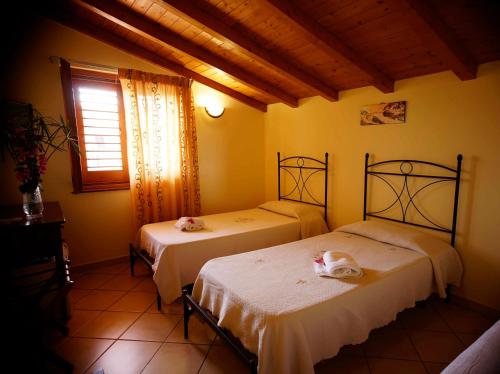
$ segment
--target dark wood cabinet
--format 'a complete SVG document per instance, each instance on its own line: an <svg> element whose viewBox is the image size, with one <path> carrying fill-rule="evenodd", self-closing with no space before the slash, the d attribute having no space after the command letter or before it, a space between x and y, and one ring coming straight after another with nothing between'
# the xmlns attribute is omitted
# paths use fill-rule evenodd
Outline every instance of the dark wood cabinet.
<svg viewBox="0 0 500 374"><path fill-rule="evenodd" d="M45 202L43 216L36 219L26 220L21 206L0 206L1 257L2 258L0 286L5 300L5 311L10 322L7 333L11 341L16 342L26 351L25 344L30 341L33 365L45 365L45 360L59 361L66 369L72 367L48 348L47 339L55 329L66 335L68 331L66 324L69 314L67 297L73 283L70 278L69 260L64 252L62 232L65 221L59 202Z"/></svg>
<svg viewBox="0 0 500 374"><path fill-rule="evenodd" d="M46 262L52 259L56 260L60 269L63 265L62 236L61 232L65 221L59 202L45 202L44 207L43 216L39 218L31 220L26 220L21 206L4 206L0 208L0 232L2 236L3 247L6 249L2 255L7 261L7 265L13 268L29 266L34 264Z"/></svg>

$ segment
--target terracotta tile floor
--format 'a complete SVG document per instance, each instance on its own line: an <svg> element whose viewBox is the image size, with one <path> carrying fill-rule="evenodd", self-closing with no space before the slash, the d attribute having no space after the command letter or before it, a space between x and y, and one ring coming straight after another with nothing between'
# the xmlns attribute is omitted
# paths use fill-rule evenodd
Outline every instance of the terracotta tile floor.
<svg viewBox="0 0 500 374"><path fill-rule="evenodd" d="M190 320L190 340L183 339L182 306L179 302L162 306L161 313L156 309L155 287L145 266L138 262L136 266L136 277L130 277L127 263L105 266L97 266L93 269L75 273L75 287L71 292L72 313L73 317L69 323L69 336L56 339L54 349L75 365L75 373L92 373L100 368L107 374L120 373L247 373L246 368L235 354L207 327L196 318ZM318 363L315 367L317 373L438 373L495 321L465 308L438 301L429 301L422 306L406 310L399 314L397 320L385 327L372 331L367 341L359 345L343 347L336 357Z"/></svg>

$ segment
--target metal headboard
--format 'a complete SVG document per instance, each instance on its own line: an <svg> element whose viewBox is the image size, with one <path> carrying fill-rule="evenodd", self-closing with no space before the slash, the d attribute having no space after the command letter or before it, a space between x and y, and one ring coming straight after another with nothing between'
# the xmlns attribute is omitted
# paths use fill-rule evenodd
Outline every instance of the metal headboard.
<svg viewBox="0 0 500 374"><path fill-rule="evenodd" d="M439 231L451 234L451 246L455 245L458 203L462 158L461 154L457 154L457 165L455 169L442 165L426 161L410 160L390 160L369 164L368 161L370 155L366 152L365 160L364 196L363 221L368 217L374 217ZM454 191L454 202L451 228L444 227L434 222L420 210L415 201L415 197L422 191L429 187L442 182L454 182L455 186ZM373 212L367 212L367 196L368 176L370 175L384 182L396 197L386 208ZM417 189L415 192L411 192L407 182L411 178L420 178L429 179L430 181ZM421 224L409 221L407 215L409 206L413 206L416 211L428 224ZM413 174L413 167L418 164L430 166L436 169L436 174ZM381 215L398 204L401 210L401 219L392 218ZM384 172L375 170L379 165L398 164L400 172ZM389 182L388 177L399 177L404 178L401 190L397 191L393 184ZM438 175L445 170L450 175ZM403 196L409 200L403 203L402 197Z"/></svg>
<svg viewBox="0 0 500 374"><path fill-rule="evenodd" d="M293 156L282 159L280 157L280 152L277 153L278 163L278 200L284 200L295 201L324 208L324 218L327 222L327 209L328 175L328 152L326 152L324 161L304 156ZM313 195L308 187L308 183L313 175L324 172L324 197L322 202ZM285 194L281 194L281 171L285 172L292 177L292 184L291 191ZM310 162L312 166L306 166L306 161ZM298 196L298 198L293 198L290 196Z"/></svg>

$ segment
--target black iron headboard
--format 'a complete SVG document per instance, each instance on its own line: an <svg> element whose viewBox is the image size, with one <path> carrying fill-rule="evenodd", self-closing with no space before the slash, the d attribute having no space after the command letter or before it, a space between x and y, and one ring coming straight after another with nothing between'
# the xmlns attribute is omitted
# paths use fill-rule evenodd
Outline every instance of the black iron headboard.
<svg viewBox="0 0 500 374"><path fill-rule="evenodd" d="M324 161L304 156L293 156L282 159L280 157L280 152L277 153L278 163L278 199L294 201L317 206L324 208L324 218L327 222L327 209L328 175L328 154L326 151ZM323 203L313 195L308 187L308 183L313 175L324 172L324 190ZM281 194L281 171L285 172L292 177L292 190L285 194ZM290 196L298 196L298 198L293 198Z"/></svg>
<svg viewBox="0 0 500 374"><path fill-rule="evenodd" d="M390 160L369 164L368 161L370 155L366 152L365 160L364 196L363 221L368 217L374 217L439 231L451 234L451 245L455 246L458 202L461 171L462 155L457 154L457 165L455 169L442 165L426 161L410 160ZM434 222L418 208L414 198L422 191L431 186L443 182L450 182L455 183L453 212L451 228L444 227ZM370 175L383 181L396 197L386 208L372 212L367 212L367 198L368 176ZM413 206L415 210L428 224L421 224L409 221L407 214L409 206ZM415 192L411 192L408 183L408 178L421 178L428 179L429 182L418 188ZM437 172L432 174L425 174L413 173L414 166L419 164L431 167ZM381 215L399 204L401 211L401 219L397 219ZM400 172L390 172L376 171L377 167L390 164L399 165ZM390 177L399 177L404 178L400 192L388 179ZM403 203L402 196L409 199ZM444 172L449 175L439 175Z"/></svg>

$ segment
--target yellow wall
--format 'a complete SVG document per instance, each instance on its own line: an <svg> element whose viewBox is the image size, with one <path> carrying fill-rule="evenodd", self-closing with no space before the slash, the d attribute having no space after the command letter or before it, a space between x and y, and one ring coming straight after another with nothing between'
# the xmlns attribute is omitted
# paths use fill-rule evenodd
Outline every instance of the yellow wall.
<svg viewBox="0 0 500 374"><path fill-rule="evenodd" d="M204 214L254 207L264 199L264 114L199 84L193 86L195 102L208 95L217 96L226 105L226 111L220 119L211 119L200 106L195 109L197 118L202 210ZM76 60L119 67L132 68L168 74L169 72L150 64L49 20L41 20L30 32L31 37L14 59L16 67L7 74L7 81L2 83L1 97L30 102L44 114L55 118L64 113L58 66L49 63L48 56L54 55ZM72 194L69 153L58 153L49 161L47 173L43 179L43 198L47 201L56 200L61 202L67 221L63 235L70 245L71 255L74 264L81 264L119 257L127 254L131 223L131 213L129 191L118 191ZM20 202L21 196L17 189L12 161L0 162L0 204Z"/></svg>
<svg viewBox="0 0 500 374"><path fill-rule="evenodd" d="M274 199L276 187L275 155L278 150L286 155L303 154L319 157L327 150L332 157L331 164L329 219L331 228L362 219L363 173L364 154L368 152L374 155L375 160L404 158L428 160L454 166L457 153L463 153L464 159L458 220L458 248L465 266L464 286L456 292L472 300L500 309L500 113L497 109L500 102L500 61L480 66L478 79L462 82L450 72L435 74L396 82L395 93L384 95L372 87L343 91L338 102L332 103L318 97L302 100L298 109L292 109L280 104L271 105L265 119L266 131L266 197ZM364 105L399 100L407 100L407 119L405 125L359 126L360 107Z"/></svg>
<svg viewBox="0 0 500 374"><path fill-rule="evenodd" d="M197 107L196 117L198 125L198 144L200 171L200 179L202 198L202 210L204 214L251 208L264 201L264 113L251 108L201 84L197 84L194 91L195 101L200 101L207 96L216 97L225 104L225 111L222 117L214 119L208 116L202 106Z"/></svg>

